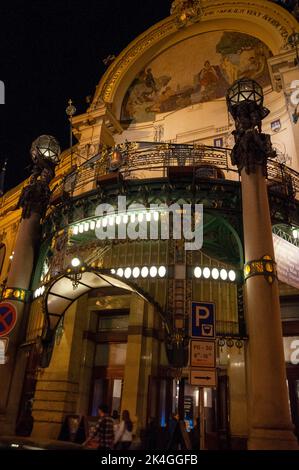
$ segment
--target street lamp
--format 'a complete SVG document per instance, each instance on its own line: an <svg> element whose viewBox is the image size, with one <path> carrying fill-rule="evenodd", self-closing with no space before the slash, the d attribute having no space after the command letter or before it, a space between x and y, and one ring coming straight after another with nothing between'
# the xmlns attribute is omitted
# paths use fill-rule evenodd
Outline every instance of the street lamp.
<svg viewBox="0 0 299 470"><path fill-rule="evenodd" d="M85 263L82 263L80 259L76 257L75 257L71 260L71 264L67 267L67 276L72 282L73 289L76 290L78 287L82 278L83 273L86 271L86 267Z"/></svg>
<svg viewBox="0 0 299 470"><path fill-rule="evenodd" d="M58 142L54 136L48 135L41 135L36 139L32 142L30 153L34 164L32 174L30 180L31 184L35 184L38 177L48 185L51 180L55 174L55 166L59 163L60 159L61 150Z"/></svg>
<svg viewBox="0 0 299 470"><path fill-rule="evenodd" d="M36 163L42 159L56 164L59 162L59 158L61 152L59 144L55 137L48 135L41 135L35 140L33 142L31 146L31 153L34 163Z"/></svg>
<svg viewBox="0 0 299 470"><path fill-rule="evenodd" d="M246 324L249 338L246 352L247 356L247 388L249 419L249 430L248 449L278 450L299 448L293 432L288 402L288 396L282 334L278 284L273 244L271 219L270 215L266 181L267 169L267 160L275 155L269 135L262 133L262 120L270 113L263 105L264 98L261 86L253 80L244 78L235 82L229 89L226 96L228 109L234 119L236 128L233 132L235 144L231 154L232 164L237 166L241 177L245 259L244 273L245 285Z"/></svg>

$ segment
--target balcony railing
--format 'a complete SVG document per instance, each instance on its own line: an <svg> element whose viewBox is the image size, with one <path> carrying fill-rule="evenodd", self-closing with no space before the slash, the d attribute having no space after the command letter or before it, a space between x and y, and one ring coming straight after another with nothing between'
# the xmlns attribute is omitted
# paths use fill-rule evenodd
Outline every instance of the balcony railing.
<svg viewBox="0 0 299 470"><path fill-rule="evenodd" d="M60 191L68 192L70 196L81 194L96 188L107 177L115 175L124 180L137 179L150 179L170 176L171 169L178 167L192 168L195 177L204 178L238 180L238 170L231 165L230 158L231 149L206 146L197 144L152 143L148 142L127 142L110 151L106 150L91 158L65 177L55 192ZM299 190L299 174L295 171L284 165L273 160L268 160L268 178L271 188L278 193L289 196L295 197Z"/></svg>

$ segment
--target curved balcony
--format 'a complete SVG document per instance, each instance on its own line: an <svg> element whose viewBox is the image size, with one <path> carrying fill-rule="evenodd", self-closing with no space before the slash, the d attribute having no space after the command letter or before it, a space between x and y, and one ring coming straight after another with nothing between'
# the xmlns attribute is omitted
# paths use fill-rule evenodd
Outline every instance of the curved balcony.
<svg viewBox="0 0 299 470"><path fill-rule="evenodd" d="M188 177L194 180L205 179L226 179L235 181L239 179L238 170L231 165L230 158L231 149L214 147L196 144L150 143L152 142L127 142L109 150L105 149L82 164L64 178L54 192L53 201L57 199L60 193L64 191L73 197L81 195L100 186L105 186L111 182L118 180L151 180L159 178L165 178ZM295 197L299 190L299 173L274 160L268 160L268 179L270 188L274 191Z"/></svg>
<svg viewBox="0 0 299 470"><path fill-rule="evenodd" d="M51 204L43 228L45 238L56 231L71 225L81 223L95 217L95 211L98 204L104 202L115 206L118 195L126 195L128 203L141 202L146 205L150 202L167 202L186 201L204 204L205 211L210 210L221 215L230 214L237 219L235 225L240 233L239 223L241 219L241 197L238 170L230 162L230 149L212 147L200 145L139 142L128 142L112 149L106 149L84 162L73 171L65 176L55 188L52 195ZM282 223L299 225L299 202L296 198L299 191L299 173L274 160L268 160L268 182L271 213L273 224Z"/></svg>

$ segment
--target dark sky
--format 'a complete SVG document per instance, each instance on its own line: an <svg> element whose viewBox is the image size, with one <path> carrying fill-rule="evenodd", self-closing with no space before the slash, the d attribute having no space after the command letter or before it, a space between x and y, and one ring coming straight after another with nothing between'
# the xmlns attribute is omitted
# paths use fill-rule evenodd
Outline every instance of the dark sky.
<svg viewBox="0 0 299 470"><path fill-rule="evenodd" d="M47 133L55 135L59 140L63 149L68 148L68 122L65 114L68 98L72 98L79 112L84 112L87 106L85 100L86 96L93 94L97 84L105 70L102 60L110 54L119 54L128 43L149 27L169 14L171 0L22 0L0 0L0 78L5 84L5 105L0 105L0 163L8 157L8 164L5 188L7 190L20 182L29 175L29 166L31 162L29 151L31 142L40 134Z"/></svg>
<svg viewBox="0 0 299 470"><path fill-rule="evenodd" d="M65 114L68 98L72 98L79 113L86 110L86 96L93 94L97 84L105 70L102 60L110 54L118 54L138 35L169 14L171 0L0 0L0 78L6 85L6 105L0 105L0 164L8 157L8 164L5 190L11 188L29 175L30 158L29 153L30 144L40 134L47 133L55 135L59 140L63 149L68 148L68 122ZM287 0L293 4L296 0Z"/></svg>

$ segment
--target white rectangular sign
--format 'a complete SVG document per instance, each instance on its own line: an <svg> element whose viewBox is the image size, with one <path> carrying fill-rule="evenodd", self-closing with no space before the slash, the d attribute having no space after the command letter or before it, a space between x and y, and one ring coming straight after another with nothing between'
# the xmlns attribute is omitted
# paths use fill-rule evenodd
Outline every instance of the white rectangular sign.
<svg viewBox="0 0 299 470"><path fill-rule="evenodd" d="M214 368L216 364L216 348L214 340L191 340L190 347L190 363L191 367L205 367Z"/></svg>
<svg viewBox="0 0 299 470"><path fill-rule="evenodd" d="M216 387L217 381L216 373L216 369L191 369L190 372L190 384L192 385L204 387Z"/></svg>

